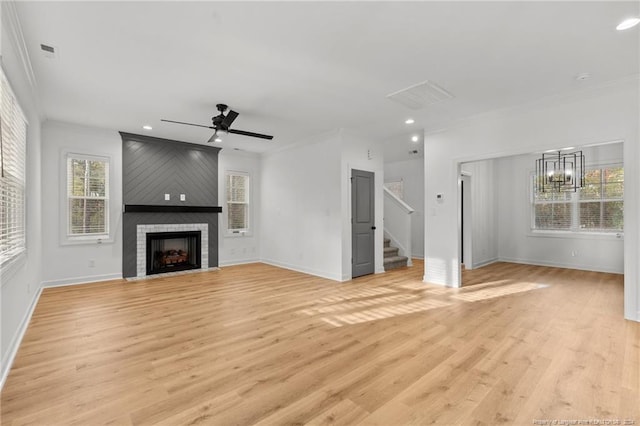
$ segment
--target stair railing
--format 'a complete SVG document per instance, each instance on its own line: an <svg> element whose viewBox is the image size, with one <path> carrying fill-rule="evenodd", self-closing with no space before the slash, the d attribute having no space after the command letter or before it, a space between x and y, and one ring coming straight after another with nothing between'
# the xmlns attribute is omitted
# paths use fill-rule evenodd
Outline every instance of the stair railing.
<svg viewBox="0 0 640 426"><path fill-rule="evenodd" d="M407 263L408 267L412 265L411 248L412 244L411 215L414 211L414 209L398 197L386 187L383 187L384 191L384 232L391 241L392 245L399 249L399 254L408 258Z"/></svg>

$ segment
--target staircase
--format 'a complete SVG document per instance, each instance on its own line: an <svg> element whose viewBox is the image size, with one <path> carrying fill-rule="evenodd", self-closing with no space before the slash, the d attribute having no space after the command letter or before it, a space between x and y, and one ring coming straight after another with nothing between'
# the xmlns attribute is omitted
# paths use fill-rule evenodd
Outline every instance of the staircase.
<svg viewBox="0 0 640 426"><path fill-rule="evenodd" d="M408 258L405 256L398 256L398 248L390 246L390 239L384 237L384 267L385 271L402 267L406 267Z"/></svg>

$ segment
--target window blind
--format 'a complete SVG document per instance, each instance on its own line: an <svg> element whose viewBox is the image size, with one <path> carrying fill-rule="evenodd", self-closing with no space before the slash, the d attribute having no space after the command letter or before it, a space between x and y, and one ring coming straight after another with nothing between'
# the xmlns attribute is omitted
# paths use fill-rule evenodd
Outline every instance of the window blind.
<svg viewBox="0 0 640 426"><path fill-rule="evenodd" d="M18 103L14 93L2 69L0 67L0 221L0 264L4 264L12 260L26 249L25 234L25 174L27 121L23 112Z"/></svg>
<svg viewBox="0 0 640 426"><path fill-rule="evenodd" d="M227 230L231 232L244 230L245 232L249 227L249 175L244 173L234 172L229 172L226 177L227 207Z"/></svg>
<svg viewBox="0 0 640 426"><path fill-rule="evenodd" d="M533 218L533 228L539 230L591 231L596 232L621 232L624 228L623 212L624 200L624 170L622 166L614 166L590 168L585 171L585 186L576 192L536 192L535 177L532 177Z"/></svg>

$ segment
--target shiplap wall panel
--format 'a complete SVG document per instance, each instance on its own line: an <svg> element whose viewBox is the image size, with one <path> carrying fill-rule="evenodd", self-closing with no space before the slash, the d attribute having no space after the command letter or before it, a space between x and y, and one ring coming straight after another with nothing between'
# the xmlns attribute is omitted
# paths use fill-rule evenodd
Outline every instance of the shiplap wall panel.
<svg viewBox="0 0 640 426"><path fill-rule="evenodd" d="M128 204L139 204L205 206L217 205L218 148L155 138L142 140L143 136L123 134L123 203ZM186 201L180 201L179 194L186 194ZM171 200L165 201L164 196L167 192L171 196Z"/></svg>
<svg viewBox="0 0 640 426"><path fill-rule="evenodd" d="M219 148L126 133L121 133L123 144L123 204L131 204L181 206L218 206L218 158ZM209 223L209 267L218 266L218 214L212 213L125 213L123 221L123 277L135 277L137 270L137 257L136 225L141 224L160 224ZM164 196L167 192L172 198L166 202ZM186 200L180 202L180 194L185 194Z"/></svg>

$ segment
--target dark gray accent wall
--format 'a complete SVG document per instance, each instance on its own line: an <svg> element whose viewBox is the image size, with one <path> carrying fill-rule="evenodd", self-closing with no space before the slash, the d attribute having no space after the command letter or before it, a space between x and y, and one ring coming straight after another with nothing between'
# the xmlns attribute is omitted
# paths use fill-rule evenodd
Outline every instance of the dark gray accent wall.
<svg viewBox="0 0 640 426"><path fill-rule="evenodd" d="M121 132L123 143L123 204L167 206L218 206L218 156L220 148ZM162 213L123 213L123 277L135 277L137 271L136 228L138 224L166 224L207 223L209 230L209 267L218 266L218 213ZM167 192L171 196L171 200L165 201L164 196ZM180 202L180 194L185 194L186 200Z"/></svg>
<svg viewBox="0 0 640 426"><path fill-rule="evenodd" d="M123 140L123 204L206 206L218 206L217 189L219 148L125 133L121 133ZM179 194L186 194L186 201L180 202ZM171 196L171 201L165 201L164 196L168 192Z"/></svg>

